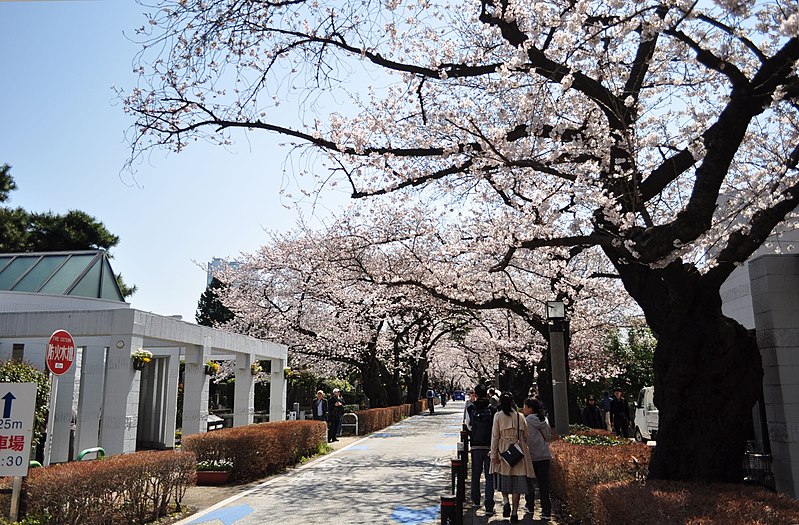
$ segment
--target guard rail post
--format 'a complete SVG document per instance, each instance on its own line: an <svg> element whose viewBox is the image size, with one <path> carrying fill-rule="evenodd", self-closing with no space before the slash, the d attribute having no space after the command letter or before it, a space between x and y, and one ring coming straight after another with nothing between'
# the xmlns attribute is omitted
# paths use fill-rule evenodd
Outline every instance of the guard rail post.
<svg viewBox="0 0 799 525"><path fill-rule="evenodd" d="M463 453L462 457L463 467L462 465L464 480L468 475L469 453L469 440L468 431L461 431L460 435L463 446Z"/></svg>
<svg viewBox="0 0 799 525"><path fill-rule="evenodd" d="M455 525L463 525L463 509L465 498L465 478L463 475L463 471L462 460L458 459L451 459L451 468L453 480L453 492L455 496L456 506L456 510Z"/></svg>
<svg viewBox="0 0 799 525"><path fill-rule="evenodd" d="M457 508L456 495L441 495L441 510L440 514L441 518L440 521L441 525L456 525L457 515Z"/></svg>

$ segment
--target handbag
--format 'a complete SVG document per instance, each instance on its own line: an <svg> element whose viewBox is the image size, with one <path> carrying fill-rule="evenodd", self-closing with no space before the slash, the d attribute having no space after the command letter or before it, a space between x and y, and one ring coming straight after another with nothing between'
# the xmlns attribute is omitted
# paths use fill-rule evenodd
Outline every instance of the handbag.
<svg viewBox="0 0 799 525"><path fill-rule="evenodd" d="M524 453L518 443L520 429L518 425L518 413L516 414L517 432L517 442L513 444L506 450L500 454L502 458L508 465L512 467L520 461L524 457Z"/></svg>

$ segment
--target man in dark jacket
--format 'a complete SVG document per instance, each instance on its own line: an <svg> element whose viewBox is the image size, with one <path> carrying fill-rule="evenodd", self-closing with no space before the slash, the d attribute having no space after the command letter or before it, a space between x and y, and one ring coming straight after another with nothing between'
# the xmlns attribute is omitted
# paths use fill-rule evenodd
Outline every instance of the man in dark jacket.
<svg viewBox="0 0 799 525"><path fill-rule="evenodd" d="M622 391L620 387L615 387L613 390L614 396L610 404L610 412L611 422L615 433L619 436L626 438L628 437L629 419L629 407L627 401L622 395Z"/></svg>
<svg viewBox="0 0 799 525"><path fill-rule="evenodd" d="M343 399L340 395L340 391L337 387L333 392L328 402L328 409L329 413L328 422L328 442L338 441L337 432L344 413Z"/></svg>
<svg viewBox="0 0 799 525"><path fill-rule="evenodd" d="M322 390L318 390L316 394L316 399L313 401L312 406L313 419L316 420L326 421L328 417L328 403L324 396L324 392Z"/></svg>
<svg viewBox="0 0 799 525"><path fill-rule="evenodd" d="M604 429L605 427L603 420L602 414L593 395L589 395L584 409L582 414L583 424L591 428L598 429Z"/></svg>
<svg viewBox="0 0 799 525"><path fill-rule="evenodd" d="M491 443L492 427L496 408L490 404L485 386L477 385L474 390L477 399L467 409L467 423L471 436L471 499L475 506L480 506L480 477L482 472L485 476L485 508L487 514L492 514L494 506L494 492L493 477L489 472L491 461L489 455Z"/></svg>

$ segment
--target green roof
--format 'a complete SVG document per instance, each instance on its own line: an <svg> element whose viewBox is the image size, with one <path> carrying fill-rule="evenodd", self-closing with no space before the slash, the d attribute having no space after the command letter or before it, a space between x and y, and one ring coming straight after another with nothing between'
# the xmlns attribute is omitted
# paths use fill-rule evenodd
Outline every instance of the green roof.
<svg viewBox="0 0 799 525"><path fill-rule="evenodd" d="M9 291L97 298L125 302L118 285L106 252L101 250L89 251L0 254L0 291Z"/></svg>

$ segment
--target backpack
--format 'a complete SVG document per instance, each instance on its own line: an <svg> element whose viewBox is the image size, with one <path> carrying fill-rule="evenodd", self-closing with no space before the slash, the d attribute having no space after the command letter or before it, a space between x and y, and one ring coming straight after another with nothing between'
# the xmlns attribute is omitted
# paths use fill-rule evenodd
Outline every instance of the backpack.
<svg viewBox="0 0 799 525"><path fill-rule="evenodd" d="M472 431L471 442L472 446L490 446L491 442L493 421L496 410L492 405L486 403L486 406L478 409L476 405L469 406L469 412Z"/></svg>

